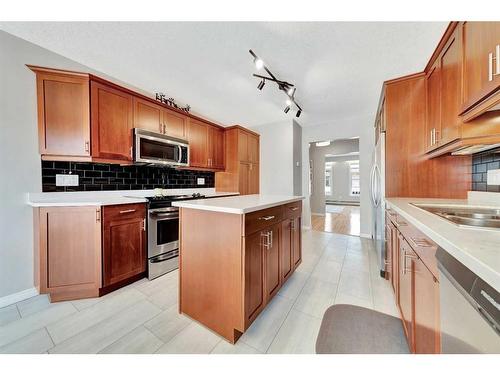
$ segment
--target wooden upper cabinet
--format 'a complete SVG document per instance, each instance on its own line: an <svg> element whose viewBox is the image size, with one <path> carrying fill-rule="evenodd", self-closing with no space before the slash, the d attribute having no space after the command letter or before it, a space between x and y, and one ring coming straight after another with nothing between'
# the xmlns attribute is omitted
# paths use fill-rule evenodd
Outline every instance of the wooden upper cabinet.
<svg viewBox="0 0 500 375"><path fill-rule="evenodd" d="M39 144L40 155L79 157L90 157L91 148L90 141L90 118L89 95L89 77L85 75L76 73L52 72L41 69L30 67L36 73Z"/></svg>
<svg viewBox="0 0 500 375"><path fill-rule="evenodd" d="M259 192L259 180L260 182L259 173L259 164L249 163L248 188L248 194L258 194Z"/></svg>
<svg viewBox="0 0 500 375"><path fill-rule="evenodd" d="M471 107L494 91L500 87L500 74L496 75L494 73L500 73L497 69L500 56L497 56L496 46L500 44L500 22L464 22L462 25L464 68L464 99L462 109L465 110ZM491 59L496 57L496 60L491 61Z"/></svg>
<svg viewBox="0 0 500 375"><path fill-rule="evenodd" d="M462 44L460 31L457 27L454 33L447 42L439 59L440 63L441 99L440 98L441 107L440 132L439 143L444 145L459 138L461 133L460 128L461 122L459 114L462 101Z"/></svg>
<svg viewBox="0 0 500 375"><path fill-rule="evenodd" d="M162 107L161 107L150 102L134 96L133 101L134 122L133 127L148 130L153 132L162 133L164 129L162 119Z"/></svg>
<svg viewBox="0 0 500 375"><path fill-rule="evenodd" d="M186 139L187 135L187 127L188 117L182 114L164 109L162 113L163 119L163 123L165 126L165 133L173 137L184 139Z"/></svg>
<svg viewBox="0 0 500 375"><path fill-rule="evenodd" d="M247 139L248 143L248 161L252 163L259 163L259 137L251 134L249 134Z"/></svg>
<svg viewBox="0 0 500 375"><path fill-rule="evenodd" d="M208 133L209 129L207 124L197 120L192 119L189 121L188 132L188 138L190 149L190 166L195 167L208 168Z"/></svg>
<svg viewBox="0 0 500 375"><path fill-rule="evenodd" d="M438 281L423 263L421 259L417 259L414 263L414 302L415 324L415 332L414 339L415 353L424 354L431 354L440 353L440 329L439 300L439 285Z"/></svg>
<svg viewBox="0 0 500 375"><path fill-rule="evenodd" d="M225 159L224 154L224 131L217 127L213 126L209 126L208 142L209 146L208 145L209 150L208 157L209 158L208 163L209 167L216 169L224 169L224 164Z"/></svg>
<svg viewBox="0 0 500 375"><path fill-rule="evenodd" d="M144 204L132 204L128 205L105 206L103 209L103 286L108 286L127 279L142 273L146 271L146 245L145 226L146 210Z"/></svg>
<svg viewBox="0 0 500 375"><path fill-rule="evenodd" d="M92 138L92 157L98 159L109 161L133 161L132 151L133 133L132 135L133 121L133 99L132 95L122 91L100 83L91 81L91 116Z"/></svg>
<svg viewBox="0 0 500 375"><path fill-rule="evenodd" d="M441 69L439 60L437 60L430 70L426 77L427 93L427 107L426 128L427 130L426 135L427 149L432 149L438 145L438 136L440 135L441 127Z"/></svg>

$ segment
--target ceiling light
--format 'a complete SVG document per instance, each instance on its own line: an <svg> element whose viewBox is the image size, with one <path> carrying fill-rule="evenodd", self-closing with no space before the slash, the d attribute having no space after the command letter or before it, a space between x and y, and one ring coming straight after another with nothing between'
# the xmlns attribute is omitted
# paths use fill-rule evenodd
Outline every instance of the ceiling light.
<svg viewBox="0 0 500 375"><path fill-rule="evenodd" d="M292 103L290 99L287 99L286 101L286 105L289 106L291 106Z"/></svg>
<svg viewBox="0 0 500 375"><path fill-rule="evenodd" d="M300 118L301 112L301 110L299 109L296 114L297 119L299 116Z"/></svg>
<svg viewBox="0 0 500 375"><path fill-rule="evenodd" d="M329 146L331 143L331 141L322 141L320 142L316 142L316 147L322 147Z"/></svg>
<svg viewBox="0 0 500 375"><path fill-rule="evenodd" d="M286 108L285 106L284 113L288 113L290 109L290 105L289 104Z"/></svg>
<svg viewBox="0 0 500 375"><path fill-rule="evenodd" d="M258 85L258 89L261 90L262 90L265 84L265 79L262 79L260 83Z"/></svg>
<svg viewBox="0 0 500 375"><path fill-rule="evenodd" d="M254 61L256 68L259 69L259 70L263 68L264 64L263 60L259 58L255 58Z"/></svg>
<svg viewBox="0 0 500 375"><path fill-rule="evenodd" d="M289 96L293 96L295 92L295 88L290 87L287 92Z"/></svg>

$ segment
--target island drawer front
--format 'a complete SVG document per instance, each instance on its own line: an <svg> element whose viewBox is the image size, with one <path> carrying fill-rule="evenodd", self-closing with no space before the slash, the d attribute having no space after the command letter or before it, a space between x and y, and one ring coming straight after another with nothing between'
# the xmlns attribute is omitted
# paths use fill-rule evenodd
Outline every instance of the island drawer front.
<svg viewBox="0 0 500 375"><path fill-rule="evenodd" d="M283 206L277 206L262 210L249 213L245 215L245 236L256 232L263 229L271 226L283 220Z"/></svg>
<svg viewBox="0 0 500 375"><path fill-rule="evenodd" d="M301 216L302 210L302 201L296 201L298 202L294 202L284 205L284 209L285 213L284 214L286 218L291 218Z"/></svg>

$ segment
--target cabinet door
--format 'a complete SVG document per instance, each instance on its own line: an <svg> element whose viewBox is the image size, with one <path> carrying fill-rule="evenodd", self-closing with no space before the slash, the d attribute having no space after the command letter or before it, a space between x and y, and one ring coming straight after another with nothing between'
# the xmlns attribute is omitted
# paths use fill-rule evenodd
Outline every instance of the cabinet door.
<svg viewBox="0 0 500 375"><path fill-rule="evenodd" d="M464 107L467 108L473 105L493 91L500 85L500 75L490 77L489 70L489 54L492 53L495 58L496 45L500 44L500 22L464 22L463 27L464 74ZM496 72L495 65L497 61L493 61L492 73Z"/></svg>
<svg viewBox="0 0 500 375"><path fill-rule="evenodd" d="M390 222L386 218L385 233L386 242L385 245L385 279L386 279L392 284L393 275L392 270L393 269L392 262L392 232L390 224Z"/></svg>
<svg viewBox="0 0 500 375"><path fill-rule="evenodd" d="M441 73L441 129L440 144L446 144L459 138L460 136L460 116L459 116L462 100L462 71L461 42L459 29L456 29L444 49L440 57Z"/></svg>
<svg viewBox="0 0 500 375"><path fill-rule="evenodd" d="M281 285L280 268L280 224L276 224L264 230L267 236L264 242L265 275L265 285L266 299L269 300L277 293Z"/></svg>
<svg viewBox="0 0 500 375"><path fill-rule="evenodd" d="M135 97L133 98L134 118L134 123L133 127L147 130L159 133L163 133L162 112L162 108L159 106L142 99Z"/></svg>
<svg viewBox="0 0 500 375"><path fill-rule="evenodd" d="M249 164L244 162L240 162L239 165L239 170L238 174L239 182L239 191L240 195L245 195L249 194L249 184L250 170L250 166Z"/></svg>
<svg viewBox="0 0 500 375"><path fill-rule="evenodd" d="M399 305L402 317L404 329L406 334L409 346L411 352L414 352L413 311L413 292L414 254L410 247L404 239L403 237L399 236L399 261L400 265L399 280Z"/></svg>
<svg viewBox="0 0 500 375"><path fill-rule="evenodd" d="M238 132L238 160L240 161L247 162L249 161L248 152L248 140L249 136L247 132L240 130Z"/></svg>
<svg viewBox="0 0 500 375"><path fill-rule="evenodd" d="M427 148L430 149L434 148L437 142L440 132L441 122L440 124L441 116L440 112L441 110L441 88L440 65L438 59L427 75L427 107L426 136Z"/></svg>
<svg viewBox="0 0 500 375"><path fill-rule="evenodd" d="M195 167L208 167L208 125L199 121L191 119L189 123L188 139L190 148L190 166Z"/></svg>
<svg viewBox="0 0 500 375"><path fill-rule="evenodd" d="M224 132L223 130L213 126L209 126L209 167L216 169L224 169Z"/></svg>
<svg viewBox="0 0 500 375"><path fill-rule="evenodd" d="M281 249L280 247L281 255L281 280L283 284L291 274L294 269L293 254L293 219L285 219L281 224Z"/></svg>
<svg viewBox="0 0 500 375"><path fill-rule="evenodd" d="M259 194L259 164L250 163L248 166L249 166L248 177L248 194Z"/></svg>
<svg viewBox="0 0 500 375"><path fill-rule="evenodd" d="M124 92L96 82L91 82L91 116L92 138L92 156L96 158L112 160L119 160L132 161L132 139L133 101L132 96Z"/></svg>
<svg viewBox="0 0 500 375"><path fill-rule="evenodd" d="M399 260L399 247L397 230L394 225L390 223L391 234L391 238L392 242L391 241L392 275L392 285L396 298L396 303L399 303Z"/></svg>
<svg viewBox="0 0 500 375"><path fill-rule="evenodd" d="M187 120L188 122L187 116L171 111L165 110L163 112L163 122L166 128L166 134L167 134L173 137L184 139L186 138Z"/></svg>
<svg viewBox="0 0 500 375"><path fill-rule="evenodd" d="M252 134L249 134L247 139L248 161L252 163L259 163L259 137L256 136Z"/></svg>
<svg viewBox="0 0 500 375"><path fill-rule="evenodd" d="M293 253L292 251L294 267L297 268L300 264L302 259L301 234L301 217L294 217L292 224L293 224L292 231L292 241Z"/></svg>
<svg viewBox="0 0 500 375"><path fill-rule="evenodd" d="M103 266L104 286L108 286L139 274L146 270L146 253L145 230L145 210L144 205L121 205L117 206L105 206L103 212Z"/></svg>
<svg viewBox="0 0 500 375"><path fill-rule="evenodd" d="M247 322L253 320L261 310L263 307L265 302L264 297L264 260L263 253L261 232L257 232L249 236L245 237L245 318Z"/></svg>
<svg viewBox="0 0 500 375"><path fill-rule="evenodd" d="M40 154L45 155L78 156L90 156L90 148L89 83L88 78L73 76L37 73L38 122L39 132L39 146Z"/></svg>
<svg viewBox="0 0 500 375"><path fill-rule="evenodd" d="M414 278L414 286L415 336L415 353L426 354L434 354L440 352L440 330L439 301L439 284L437 280L419 258L415 261Z"/></svg>
<svg viewBox="0 0 500 375"><path fill-rule="evenodd" d="M40 268L41 292L58 293L67 297L61 299L81 298L85 297L98 296L98 290L101 286L101 224L99 207L50 207L40 209L39 231L40 235ZM84 294L87 289L88 294Z"/></svg>

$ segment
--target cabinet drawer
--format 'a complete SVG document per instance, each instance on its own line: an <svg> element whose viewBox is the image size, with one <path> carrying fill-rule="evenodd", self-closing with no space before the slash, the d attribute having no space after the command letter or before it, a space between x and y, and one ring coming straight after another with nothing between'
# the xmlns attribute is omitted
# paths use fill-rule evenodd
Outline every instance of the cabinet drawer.
<svg viewBox="0 0 500 375"><path fill-rule="evenodd" d="M103 211L103 220L107 222L115 220L126 219L140 217L145 217L146 211L145 204L140 203L138 204L123 204L108 206L104 206Z"/></svg>
<svg viewBox="0 0 500 375"><path fill-rule="evenodd" d="M283 220L283 206L277 206L266 209L258 211L253 212L245 215L245 235L248 235L265 228L273 225Z"/></svg>
<svg viewBox="0 0 500 375"><path fill-rule="evenodd" d="M290 218L294 217L301 216L302 208L302 201L296 201L298 202L294 202L284 205L284 215L286 218Z"/></svg>

